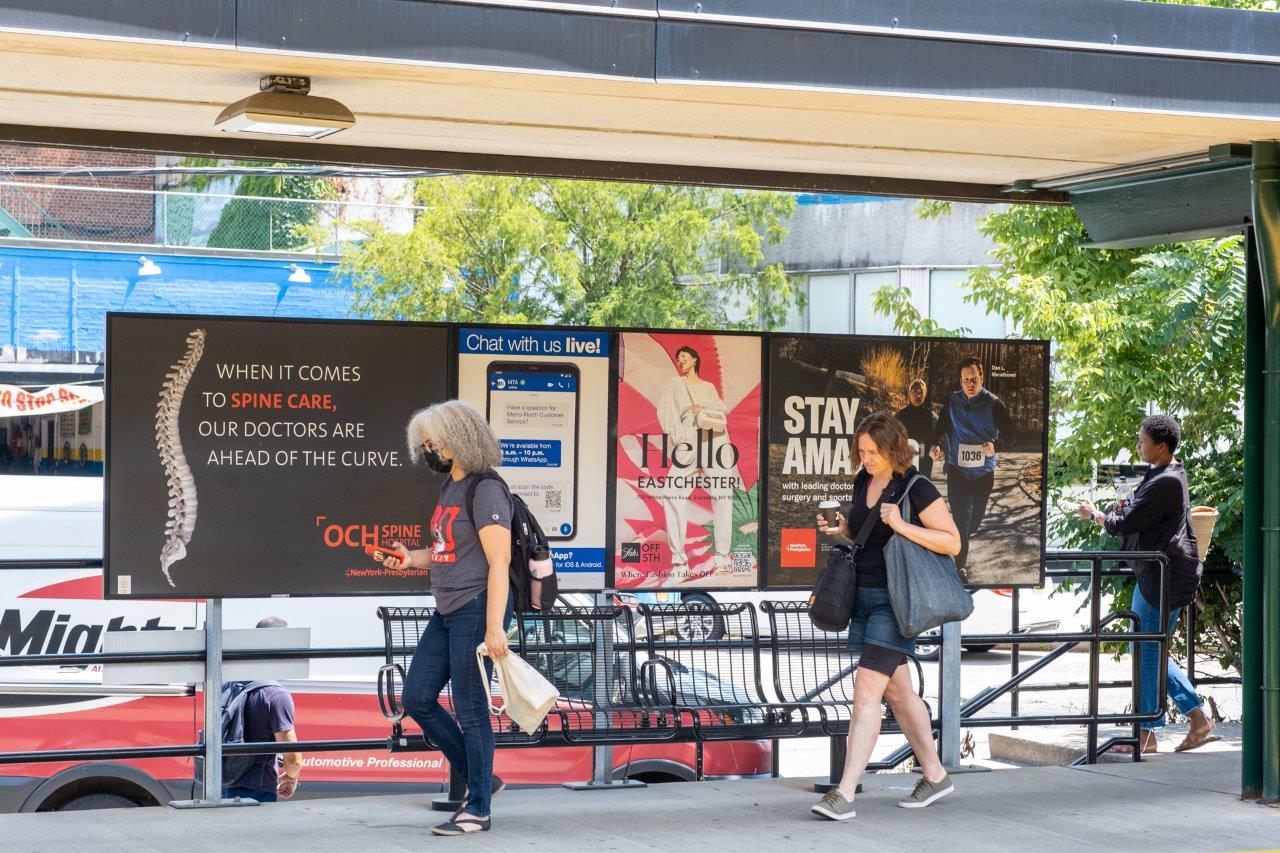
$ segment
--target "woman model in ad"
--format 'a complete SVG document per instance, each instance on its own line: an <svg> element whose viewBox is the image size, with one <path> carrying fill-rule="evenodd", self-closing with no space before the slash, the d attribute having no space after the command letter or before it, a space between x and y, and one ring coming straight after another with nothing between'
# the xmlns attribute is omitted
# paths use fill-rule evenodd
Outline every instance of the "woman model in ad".
<svg viewBox="0 0 1280 853"><path fill-rule="evenodd" d="M687 481L698 479L712 499L714 554L710 566L718 576L732 573L731 549L734 485L737 481L736 466L719 468L719 460L733 457L732 451L724 455L720 452L730 444L727 427L728 409L713 384L700 378L701 356L692 347L682 346L677 350L675 359L678 375L671 379L658 407L659 424L673 444L686 444L698 449L689 465L672 464L671 476L678 480L668 490L668 499L663 502L667 534L671 550L673 570L687 566L686 539L688 509L694 486Z"/></svg>

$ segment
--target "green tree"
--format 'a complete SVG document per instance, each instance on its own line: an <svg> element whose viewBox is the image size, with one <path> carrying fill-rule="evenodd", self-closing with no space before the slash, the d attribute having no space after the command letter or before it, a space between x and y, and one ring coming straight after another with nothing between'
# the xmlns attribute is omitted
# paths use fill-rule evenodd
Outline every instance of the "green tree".
<svg viewBox="0 0 1280 853"><path fill-rule="evenodd" d="M367 238L345 255L342 266L356 286L356 312L378 318L615 326L706 328L734 325L753 328L781 325L795 297L781 266L763 264L764 248L784 237L783 219L793 211L794 199L786 194L684 187L482 176L455 176L416 180L412 199L420 208L411 233L396 233L377 224L366 224Z"/></svg>
<svg viewBox="0 0 1280 853"><path fill-rule="evenodd" d="M335 180L299 175L268 174L241 176L232 194L238 196L223 207L220 217L207 242L208 247L266 251L301 249L309 245L313 237L312 231L321 207L312 201L337 199L338 189ZM209 188L215 178L207 175L197 175L184 180L184 187L200 192ZM209 167L219 165L220 161L206 158L186 158L183 165ZM283 163L243 162L235 165L262 168L285 168L293 165Z"/></svg>
<svg viewBox="0 0 1280 853"><path fill-rule="evenodd" d="M1089 237L1071 207L1019 205L990 212L981 222L980 231L994 242L994 264L976 269L969 279L967 301L1012 320L1023 336L1052 340L1050 479L1051 529L1054 538L1070 547L1116 547L1117 543L1074 517L1066 491L1092 480L1098 461L1132 458L1136 428L1148 405L1181 418L1185 439L1177 454L1187 466L1193 503L1219 507L1220 515L1206 570L1231 569L1242 561L1242 436L1244 271L1240 237L1130 250L1091 250L1080 247ZM1239 666L1239 584L1209 581L1201 589L1200 641L1215 650L1225 665ZM876 295L877 307L895 318L899 330L906 334L955 335L964 330L943 328L919 315L904 288L884 288ZM1127 608L1132 583L1115 586L1117 609ZM940 216L950 208L946 204L922 203L922 216Z"/></svg>

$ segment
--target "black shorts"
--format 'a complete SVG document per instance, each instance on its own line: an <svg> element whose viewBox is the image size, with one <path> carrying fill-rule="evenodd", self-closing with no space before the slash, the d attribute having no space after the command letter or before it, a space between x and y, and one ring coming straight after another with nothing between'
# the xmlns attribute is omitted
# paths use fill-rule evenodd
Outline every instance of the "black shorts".
<svg viewBox="0 0 1280 853"><path fill-rule="evenodd" d="M858 667L872 670L891 678L899 666L906 663L906 655L899 650L869 643L863 646L862 652L858 662Z"/></svg>

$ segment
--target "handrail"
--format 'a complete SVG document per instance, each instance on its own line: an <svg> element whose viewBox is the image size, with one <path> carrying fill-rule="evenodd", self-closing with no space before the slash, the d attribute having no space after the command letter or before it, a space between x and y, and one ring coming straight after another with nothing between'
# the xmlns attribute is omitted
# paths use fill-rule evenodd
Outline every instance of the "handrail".
<svg viewBox="0 0 1280 853"><path fill-rule="evenodd" d="M1101 615L1101 578L1130 571L1109 573L1101 563L1118 560L1154 561L1161 565L1161 625L1168 624L1167 558L1153 552L1047 552L1046 564L1089 564L1088 571L1045 570L1048 576L1090 576L1090 627L1087 631L1046 634L972 635L963 639L984 644L1010 644L1016 648L1029 643L1058 642L1058 649L1001 685L982 691L962 707L963 726L1086 724L1090 730L1085 760L1095 762L1100 751L1096 736L1099 724L1132 724L1133 738L1109 741L1103 748L1122 743L1138 744L1140 723L1160 718L1166 706L1149 713L1139 714L1137 656L1133 655L1133 713L1101 714L1098 705L1098 691L1103 688L1098 665L1102 643L1122 641L1158 643L1162 655L1167 654L1170 638L1167 633L1131 631L1107 632L1103 630L1120 619L1137 622L1131 611ZM1089 711L1082 715L1044 715L1025 717L982 718L974 715L1006 693L1015 694L1021 684L1080 642L1090 644ZM134 759L201 755L201 744L185 745L0 753L0 765L21 763ZM203 650L141 653L90 653L74 655L25 655L0 657L0 666L197 662L205 659ZM223 660L232 661L351 657L386 658L386 645L312 649L255 649L224 651ZM356 740L306 741L289 744L290 751L307 752L388 747L388 740L360 739ZM657 651L688 646L651 637L644 640L618 640L615 648ZM101 560L6 561L0 561L0 570L12 563L62 568L100 567ZM226 745L225 754L268 754L280 751L281 744L274 743ZM706 648L756 648L762 642L757 625L754 637L705 642ZM887 759L896 764L911 754L906 746ZM1165 693L1165 668L1158 668L1158 696ZM793 645L787 638L774 637L767 640L788 647ZM553 737L541 745L565 745L563 738ZM528 644L528 650L536 651L545 644ZM567 644L559 643L545 646L564 650ZM1141 760L1140 750L1134 749L1134 760ZM400 646L394 651L409 652L409 646ZM626 737L618 737L617 743L631 743Z"/></svg>

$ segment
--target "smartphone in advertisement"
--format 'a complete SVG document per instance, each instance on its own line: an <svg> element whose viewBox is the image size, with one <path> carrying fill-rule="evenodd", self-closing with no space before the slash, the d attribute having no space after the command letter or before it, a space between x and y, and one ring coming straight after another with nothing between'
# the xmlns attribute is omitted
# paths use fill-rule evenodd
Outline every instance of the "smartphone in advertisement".
<svg viewBox="0 0 1280 853"><path fill-rule="evenodd" d="M514 492L520 495L540 522L549 540L572 540L577 533L578 445L580 394L580 376L578 366L569 363L511 362L491 362L487 368L487 419L500 440L504 460L500 472Z"/></svg>

